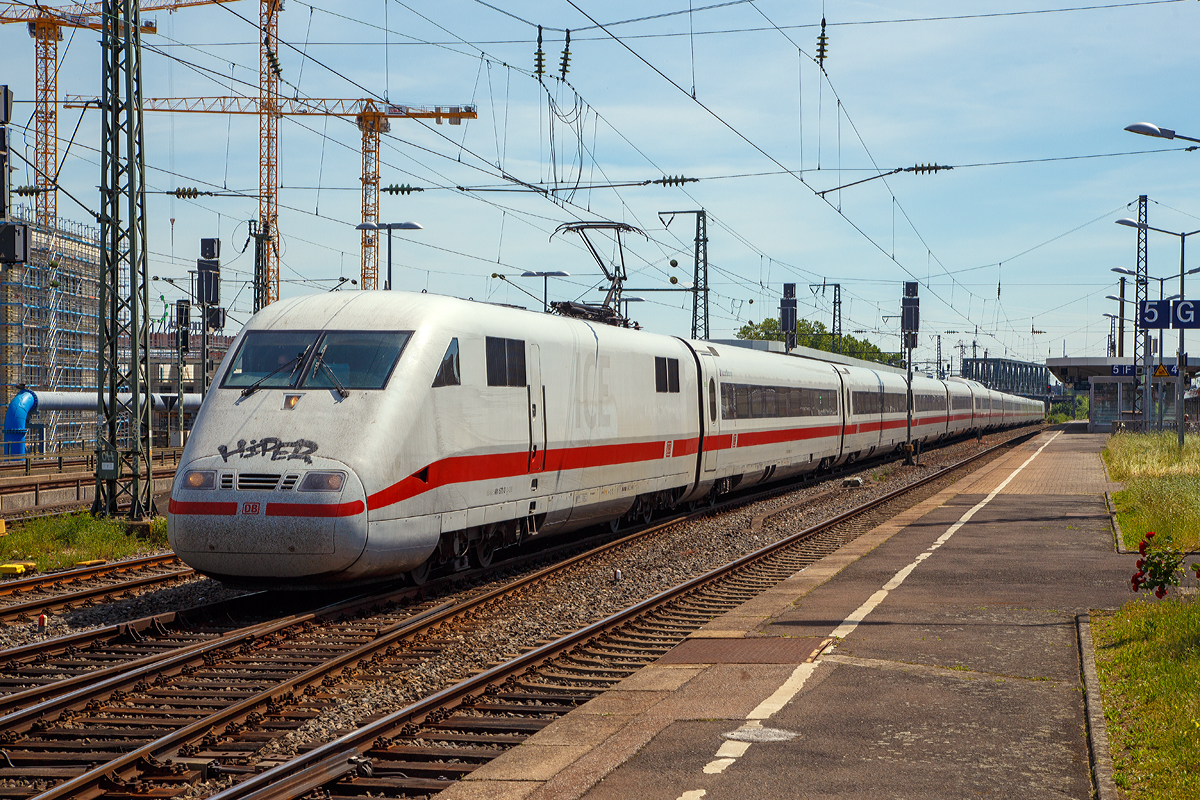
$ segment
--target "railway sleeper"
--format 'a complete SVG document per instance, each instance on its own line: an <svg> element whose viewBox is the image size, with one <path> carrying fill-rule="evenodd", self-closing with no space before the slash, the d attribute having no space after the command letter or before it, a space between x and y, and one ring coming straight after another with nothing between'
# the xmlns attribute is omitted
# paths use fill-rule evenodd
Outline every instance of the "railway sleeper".
<svg viewBox="0 0 1200 800"><path fill-rule="evenodd" d="M485 763L495 758L499 751L492 749L464 747L450 748L452 747L419 746L395 744L393 739L382 743L386 746L376 746L365 754L375 760L422 760L453 759L461 761L477 761Z"/></svg>

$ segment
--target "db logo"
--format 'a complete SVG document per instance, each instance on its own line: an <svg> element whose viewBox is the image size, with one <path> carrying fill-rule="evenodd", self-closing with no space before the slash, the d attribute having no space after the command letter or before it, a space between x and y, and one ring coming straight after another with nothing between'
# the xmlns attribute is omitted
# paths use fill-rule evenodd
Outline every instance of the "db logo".
<svg viewBox="0 0 1200 800"><path fill-rule="evenodd" d="M259 515L261 510L261 504L258 502L244 502L242 505L242 515Z"/></svg>

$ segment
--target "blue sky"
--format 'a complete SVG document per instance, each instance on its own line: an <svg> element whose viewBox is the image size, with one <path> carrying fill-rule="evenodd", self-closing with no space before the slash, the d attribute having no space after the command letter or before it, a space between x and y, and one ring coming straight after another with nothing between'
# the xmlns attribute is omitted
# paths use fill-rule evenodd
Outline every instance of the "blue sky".
<svg viewBox="0 0 1200 800"><path fill-rule="evenodd" d="M429 191L380 199L382 221L418 221L425 229L396 235L393 267L397 287L538 307L542 282L516 277L523 270L566 270L572 277L550 280L551 299L600 300L598 268L575 239L549 236L561 222L609 218L641 227L649 237L628 239L629 287L666 289L671 274L690 282L693 218L679 216L666 228L658 212L704 208L709 214L711 336L729 338L743 323L777 315L782 282L796 282L801 317L830 321L832 292L811 291L808 284L841 283L845 330L895 350L902 281L921 281L922 333L917 359L933 359L935 334L942 333L944 354L974 339L991 354L1039 360L1047 355L1103 355L1117 277L1110 268L1134 266L1136 232L1112 223L1135 212L1138 194L1150 196L1150 224L1179 232L1200 229L1200 152L1123 131L1124 125L1145 120L1200 138L1196 91L1195 2L1150 2L1086 8L1069 2L949 3L779 2L664 2L568 2L289 2L281 18L283 92L288 96L334 98L378 97L413 105L477 104L480 119L458 127L395 119L381 154L382 184L409 183ZM198 256L198 238L220 235L231 320L249 317L252 247L239 255L256 208L257 118L157 113L146 115L148 182L159 192L185 186L244 195L183 200L152 193L148 208L152 273L182 278ZM359 273L360 135L351 120L288 117L281 123L282 295L320 291ZM159 35L146 37L146 97L247 95L257 82L256 4L237 2L152 15ZM60 46L59 95L95 95L100 89L98 33L67 30ZM61 171L62 185L93 206L98 205L97 116L85 114ZM0 77L22 101L33 100L33 44L23 25L1 25ZM692 315L689 294L642 293L631 314L650 330L687 336ZM1178 240L1152 233L1150 274L1178 273ZM955 169L934 174L901 173L820 197L817 192L894 169L935 162ZM31 103L19 102L13 144L32 158ZM654 180L667 175L701 179L683 186L569 187ZM548 77L531 77L538 24L543 25ZM822 13L830 38L824 76L813 61ZM59 113L60 159L80 116L69 108ZM567 28L572 30L568 81L556 79ZM59 194L60 215L86 222L86 213ZM520 188L502 175L562 192L481 191ZM33 183L23 169L13 185Z"/></svg>

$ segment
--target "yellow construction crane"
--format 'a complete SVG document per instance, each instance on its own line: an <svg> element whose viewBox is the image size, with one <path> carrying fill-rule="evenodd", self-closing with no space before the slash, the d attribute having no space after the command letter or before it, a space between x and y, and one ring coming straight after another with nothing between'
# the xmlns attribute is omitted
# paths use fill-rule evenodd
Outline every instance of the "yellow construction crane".
<svg viewBox="0 0 1200 800"><path fill-rule="evenodd" d="M35 41L35 198L35 219L38 224L48 227L56 224L57 213L55 180L58 171L57 154L57 46L62 37L62 28L86 28L99 30L101 26L101 3L85 3L54 7L0 1L0 24L25 22L31 36ZM174 11L183 8L232 1L228 0L160 0L143 4L139 8L141 13L152 11ZM156 22L142 21L139 28L142 33L156 33Z"/></svg>
<svg viewBox="0 0 1200 800"><path fill-rule="evenodd" d="M379 153L381 134L390 131L390 118L433 119L437 123L461 124L462 119L477 119L476 106L414 106L383 103L374 99L328 99L280 98L276 95L270 103L272 121L281 116L331 116L354 117L362 135L362 222L377 223L379 214ZM144 110L236 114L260 114L263 100L245 97L215 97L207 98L144 99ZM271 125L271 147L265 145L267 137L260 116L260 181L260 225L266 225L273 242L277 229L277 130ZM377 289L379 285L379 238L376 231L363 229L362 238L361 289ZM265 274L269 289L267 303L278 299L278 268L273 251ZM66 106L83 105L83 98L68 98Z"/></svg>

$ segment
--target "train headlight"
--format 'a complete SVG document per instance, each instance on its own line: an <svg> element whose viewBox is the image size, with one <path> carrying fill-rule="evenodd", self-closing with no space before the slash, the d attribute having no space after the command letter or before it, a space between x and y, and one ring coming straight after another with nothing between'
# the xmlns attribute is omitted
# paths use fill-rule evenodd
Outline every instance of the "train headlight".
<svg viewBox="0 0 1200 800"><path fill-rule="evenodd" d="M184 479L184 488L191 489L213 489L215 486L215 471L194 471L186 472Z"/></svg>
<svg viewBox="0 0 1200 800"><path fill-rule="evenodd" d="M345 480L344 472L326 472L310 471L304 477L297 489L300 492L339 492L343 487Z"/></svg>

